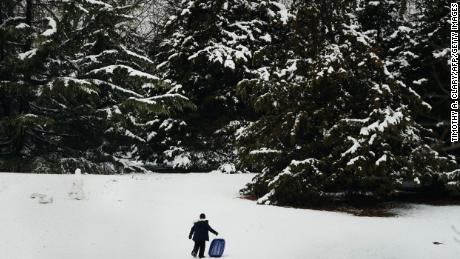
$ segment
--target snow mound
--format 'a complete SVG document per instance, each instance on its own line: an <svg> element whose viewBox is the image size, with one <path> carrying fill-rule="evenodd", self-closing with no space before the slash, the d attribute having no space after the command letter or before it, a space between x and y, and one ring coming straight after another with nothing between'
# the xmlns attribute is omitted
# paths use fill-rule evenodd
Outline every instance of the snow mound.
<svg viewBox="0 0 460 259"><path fill-rule="evenodd" d="M53 196L46 196L44 197L39 199L39 203L42 204L46 204L53 203L54 200Z"/></svg>
<svg viewBox="0 0 460 259"><path fill-rule="evenodd" d="M213 173L217 173L232 174L237 173L236 166L232 163L224 163L220 165L217 170L214 170Z"/></svg>
<svg viewBox="0 0 460 259"><path fill-rule="evenodd" d="M38 199L39 204L46 204L53 203L54 199L53 196L39 193L32 193L30 197L32 199Z"/></svg>

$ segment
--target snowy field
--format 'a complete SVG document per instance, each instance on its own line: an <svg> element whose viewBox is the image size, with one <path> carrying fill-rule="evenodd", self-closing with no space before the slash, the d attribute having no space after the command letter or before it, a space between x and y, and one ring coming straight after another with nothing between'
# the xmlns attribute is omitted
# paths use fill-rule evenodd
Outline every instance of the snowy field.
<svg viewBox="0 0 460 259"><path fill-rule="evenodd" d="M68 195L74 181L74 175L40 175L0 173L0 258L5 259L173 259L191 258L190 253L193 243L188 237L190 227L201 211L206 213L211 225L227 242L224 258L247 259L319 259L323 258L334 259L346 258L355 259L393 258L408 259L458 259L460 255L460 236L454 229L460 229L460 206L437 207L420 205L398 212L400 216L389 218L378 218L358 217L342 213L295 209L256 205L253 201L238 199L238 190L251 179L252 175L196 174L169 174L106 176L83 175L84 200L73 200ZM53 203L40 204L38 200L29 198L32 193L53 195ZM434 246L434 241L444 243Z"/></svg>

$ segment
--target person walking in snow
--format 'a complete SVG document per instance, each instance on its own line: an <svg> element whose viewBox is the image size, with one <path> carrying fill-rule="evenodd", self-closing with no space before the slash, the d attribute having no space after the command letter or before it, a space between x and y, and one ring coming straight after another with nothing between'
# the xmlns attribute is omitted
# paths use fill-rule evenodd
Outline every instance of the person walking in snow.
<svg viewBox="0 0 460 259"><path fill-rule="evenodd" d="M204 257L205 247L206 241L209 241L209 232L211 232L216 235L219 233L209 226L208 222L204 213L201 213L198 221L195 222L190 231L189 238L189 239L193 239L194 243L194 247L192 253L191 253L193 257L196 257L198 253L199 258L203 258Z"/></svg>

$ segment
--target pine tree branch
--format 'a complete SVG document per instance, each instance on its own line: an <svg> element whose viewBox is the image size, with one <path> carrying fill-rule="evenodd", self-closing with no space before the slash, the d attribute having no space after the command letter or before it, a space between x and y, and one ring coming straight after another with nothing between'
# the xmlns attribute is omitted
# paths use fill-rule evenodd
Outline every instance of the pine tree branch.
<svg viewBox="0 0 460 259"><path fill-rule="evenodd" d="M58 22L59 21L60 21L58 17L56 15L48 6L50 4L43 4L37 3L37 5L41 7L47 11L48 11L48 13L52 16L54 20Z"/></svg>
<svg viewBox="0 0 460 259"><path fill-rule="evenodd" d="M0 142L0 146L6 146L12 143L13 143L13 139L10 139L7 141Z"/></svg>
<svg viewBox="0 0 460 259"><path fill-rule="evenodd" d="M35 128L31 130L35 131L33 132L41 133L49 135L57 136L68 137L79 137L79 135L75 135L62 133L59 133L51 131L43 130Z"/></svg>

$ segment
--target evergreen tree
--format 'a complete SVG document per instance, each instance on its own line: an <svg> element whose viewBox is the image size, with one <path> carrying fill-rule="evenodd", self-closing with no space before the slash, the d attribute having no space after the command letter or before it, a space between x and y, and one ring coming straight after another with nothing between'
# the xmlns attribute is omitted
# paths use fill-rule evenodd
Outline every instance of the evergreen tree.
<svg viewBox="0 0 460 259"><path fill-rule="evenodd" d="M380 0L378 1L359 1L359 7L356 12L364 33L378 44L378 49L374 51L384 61L387 68L403 87L413 87L412 82L408 76L411 72L411 63L418 57L412 52L415 42L413 39L416 34L414 29L416 26L410 19L411 15L407 10L407 1L398 1Z"/></svg>
<svg viewBox="0 0 460 259"><path fill-rule="evenodd" d="M458 186L459 182L455 161L441 156L431 148L434 140L429 132L414 120L414 109L424 104L418 95L401 81L395 69L390 72L389 65L382 56L388 57L378 51L383 48L367 30L357 14L359 1L327 1L294 2L296 17L293 23L293 30L300 39L293 39L298 50L294 56L298 55L296 66L292 67L292 61L286 64L285 73L275 73L279 78L274 77L270 80L242 81L239 86L239 91L263 116L239 133L238 142L242 166L262 173L243 191L261 197L258 202L284 205L305 205L337 200L348 200L354 197L386 198L404 185L409 184L425 187L440 186L440 193L449 185ZM374 35L383 37L385 32L377 30Z"/></svg>
<svg viewBox="0 0 460 259"><path fill-rule="evenodd" d="M419 119L420 123L432 129L443 142L438 149L458 156L459 147L454 143L450 143L450 112L446 112L450 110L450 47L450 1L446 0L423 0L417 2L417 8L415 14L416 34L413 52L419 57L410 64L413 68L409 73L416 90L431 107L429 111L424 112L420 114Z"/></svg>
<svg viewBox="0 0 460 259"><path fill-rule="evenodd" d="M235 127L240 122L234 122L230 125L232 121L243 119L251 115L251 111L241 103L235 95L236 84L246 76L254 73L266 75L272 59L267 58L267 55L275 55L281 52L276 48L280 33L284 28L288 18L287 9L276 1L210 0L205 1L189 0L178 3L173 16L166 24L163 35L164 39L157 55L158 67L162 72L162 78L170 80L180 86L184 95L191 98L198 106L197 112L188 118L187 122L192 130L194 139L189 145L199 154L203 149L217 152L199 158L212 160L210 164L233 157L232 140L222 139L219 134Z"/></svg>
<svg viewBox="0 0 460 259"><path fill-rule="evenodd" d="M83 0L63 3L58 16L45 18L47 25L33 44L33 50L20 54L14 62L23 66L23 71L31 71L35 83L32 90L34 95L30 103L30 119L41 126L38 132L41 141L47 144L46 149L38 147L34 142L32 146L16 145L19 155L29 158L39 157L35 160L32 170L54 171L57 164L61 168L71 167L78 163L88 167L87 172L110 172L120 165L122 169L133 170L144 170L147 165L156 165L159 155L166 149L180 142L180 137L170 137L180 131L181 121L176 128L164 126L175 120L174 115L186 108L194 109L194 105L185 97L176 93L170 84L160 80L152 74L154 70L152 61L135 49L138 39L129 26L133 17L129 15L135 5L121 5L116 2L88 1ZM21 129L13 124L13 132ZM105 168L98 166L102 161ZM8 136L11 140L18 136ZM5 121L11 118L5 116Z"/></svg>
<svg viewBox="0 0 460 259"><path fill-rule="evenodd" d="M34 66L29 66L20 62L22 60L35 53L31 43L39 38L40 23L34 19L35 10L31 1L13 1L7 0L0 3L0 133L0 152L5 159L2 159L1 163L11 162L12 165L17 164L16 158L20 154L22 149L29 150L38 145L42 145L41 137L36 133L41 130L41 124L46 121L44 118L36 116L30 113L30 102L33 97L34 86L40 80L32 76L34 71Z"/></svg>

